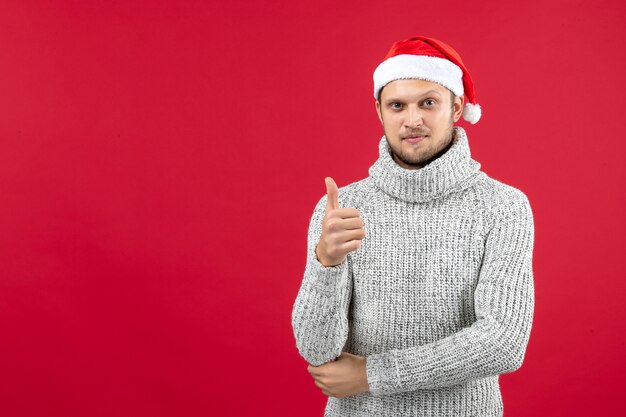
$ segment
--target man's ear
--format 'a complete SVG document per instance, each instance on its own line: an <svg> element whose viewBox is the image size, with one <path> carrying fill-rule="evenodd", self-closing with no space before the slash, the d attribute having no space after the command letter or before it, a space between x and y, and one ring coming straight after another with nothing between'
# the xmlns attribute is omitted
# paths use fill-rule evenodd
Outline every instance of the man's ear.
<svg viewBox="0 0 626 417"><path fill-rule="evenodd" d="M454 103L454 122L458 121L462 114L464 106L464 95L460 95L462 96L455 96Z"/></svg>
<svg viewBox="0 0 626 417"><path fill-rule="evenodd" d="M383 123L383 121L381 111L381 106L379 101L377 100L376 99L375 106L376 104L376 109L379 119L381 123L382 125Z"/></svg>

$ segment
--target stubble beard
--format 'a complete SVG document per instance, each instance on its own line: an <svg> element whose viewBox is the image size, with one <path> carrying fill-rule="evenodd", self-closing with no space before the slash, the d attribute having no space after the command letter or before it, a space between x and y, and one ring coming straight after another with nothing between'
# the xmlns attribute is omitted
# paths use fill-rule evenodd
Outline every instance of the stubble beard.
<svg viewBox="0 0 626 417"><path fill-rule="evenodd" d="M452 115L450 119L450 122L443 136L447 139L441 143L444 143L440 148L432 150L430 148L425 154L404 153L401 149L401 143L399 149L397 150L390 144L388 138L387 141L392 153L393 158L401 161L405 164L417 168L421 168L435 160L447 152L447 151L452 145L454 141L454 120Z"/></svg>

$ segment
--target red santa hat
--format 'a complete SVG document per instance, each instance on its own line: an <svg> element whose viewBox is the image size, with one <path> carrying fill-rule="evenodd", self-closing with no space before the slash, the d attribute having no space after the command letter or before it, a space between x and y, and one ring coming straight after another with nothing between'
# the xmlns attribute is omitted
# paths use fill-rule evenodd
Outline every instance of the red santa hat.
<svg viewBox="0 0 626 417"><path fill-rule="evenodd" d="M457 96L465 94L466 103L461 116L470 123L474 124L481 118L481 106L476 104L474 86L469 72L463 63L458 53L450 46L439 40L422 36L418 36L394 43L382 62L378 66L373 74L374 84L374 97L378 99L378 95L381 89L390 82L399 79L422 79L438 83L448 88Z"/></svg>

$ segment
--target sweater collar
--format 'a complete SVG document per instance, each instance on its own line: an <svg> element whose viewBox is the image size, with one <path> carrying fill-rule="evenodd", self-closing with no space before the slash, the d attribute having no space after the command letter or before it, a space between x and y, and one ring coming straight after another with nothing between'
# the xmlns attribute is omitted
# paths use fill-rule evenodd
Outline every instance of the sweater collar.
<svg viewBox="0 0 626 417"><path fill-rule="evenodd" d="M451 147L440 157L420 169L410 170L402 167L396 163L392 157L389 145L384 135L379 142L379 157L369 169L370 176L378 187L387 193L406 202L420 203L443 197L453 192L467 188L477 178L481 164L472 158L466 133L462 127L456 126L454 128L456 137Z"/></svg>

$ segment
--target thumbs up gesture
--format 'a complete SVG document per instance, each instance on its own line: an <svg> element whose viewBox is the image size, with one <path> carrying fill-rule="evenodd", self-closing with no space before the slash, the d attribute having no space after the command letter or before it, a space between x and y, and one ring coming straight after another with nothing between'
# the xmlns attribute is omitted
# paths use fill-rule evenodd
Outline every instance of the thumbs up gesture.
<svg viewBox="0 0 626 417"><path fill-rule="evenodd" d="M346 258L348 253L357 250L361 245L361 241L365 236L364 222L356 208L339 208L338 201L338 188L334 180L330 177L325 178L327 194L327 202L325 216L323 220L322 231L319 242L316 248L316 255L321 264L327 267L341 264Z"/></svg>

